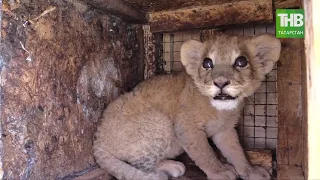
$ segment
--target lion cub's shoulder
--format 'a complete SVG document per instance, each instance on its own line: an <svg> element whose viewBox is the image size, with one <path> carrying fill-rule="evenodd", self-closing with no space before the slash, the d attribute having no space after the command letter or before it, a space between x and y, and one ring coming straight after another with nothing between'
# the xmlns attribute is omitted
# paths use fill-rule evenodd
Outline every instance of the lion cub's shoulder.
<svg viewBox="0 0 320 180"><path fill-rule="evenodd" d="M141 83L135 87L133 91L138 91L140 92L142 96L149 96L154 98L157 96L161 96L162 98L166 99L166 97L170 97L170 94L177 96L179 92L181 92L184 87L187 80L188 76L186 73L182 72L183 73L174 73L172 74L155 76Z"/></svg>

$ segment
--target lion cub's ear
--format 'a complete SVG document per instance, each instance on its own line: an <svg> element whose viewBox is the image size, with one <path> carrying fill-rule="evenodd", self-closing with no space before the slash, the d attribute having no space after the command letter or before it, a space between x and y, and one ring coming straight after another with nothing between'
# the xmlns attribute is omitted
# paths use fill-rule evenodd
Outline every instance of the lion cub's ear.
<svg viewBox="0 0 320 180"><path fill-rule="evenodd" d="M196 75L196 73L199 67L202 63L202 57L205 46L204 43L194 40L189 40L185 42L184 42L181 48L181 61L186 70L186 72L190 75Z"/></svg>
<svg viewBox="0 0 320 180"><path fill-rule="evenodd" d="M266 74L271 71L273 67L275 62L279 60L281 48L281 44L280 40L270 35L266 34L262 35L261 35L253 37L246 42L248 49L252 55L254 61L260 64L262 64L260 65L258 70L264 72L262 73Z"/></svg>

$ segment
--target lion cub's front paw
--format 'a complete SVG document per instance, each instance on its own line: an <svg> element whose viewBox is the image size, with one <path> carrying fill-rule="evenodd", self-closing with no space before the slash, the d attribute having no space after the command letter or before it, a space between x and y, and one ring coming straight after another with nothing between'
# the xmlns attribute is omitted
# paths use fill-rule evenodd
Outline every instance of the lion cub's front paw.
<svg viewBox="0 0 320 180"><path fill-rule="evenodd" d="M270 175L268 171L262 167L258 166L255 166L247 172L244 176L241 176L242 179L249 180L269 180L271 179Z"/></svg>
<svg viewBox="0 0 320 180"><path fill-rule="evenodd" d="M208 176L208 180L235 180L237 178L237 174L233 166L231 166L227 164L225 164L220 170L209 175Z"/></svg>
<svg viewBox="0 0 320 180"><path fill-rule="evenodd" d="M158 170L164 171L165 172L169 174L173 177L177 177L182 176L185 172L186 169L183 163L177 161L171 160L165 160L158 164Z"/></svg>

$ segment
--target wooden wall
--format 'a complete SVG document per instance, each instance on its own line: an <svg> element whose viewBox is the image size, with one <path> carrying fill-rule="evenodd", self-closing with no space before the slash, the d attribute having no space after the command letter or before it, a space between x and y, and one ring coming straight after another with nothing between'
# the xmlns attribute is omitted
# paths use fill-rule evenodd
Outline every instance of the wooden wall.
<svg viewBox="0 0 320 180"><path fill-rule="evenodd" d="M143 79L143 35L141 26L128 23L114 16L102 14L79 3L67 3L67 1L59 0L45 1L47 0L27 1L2 1L1 57L1 101L2 149L3 179L58 179L78 171L89 170L95 165L91 152L93 137L101 113L107 104L120 94L130 89Z"/></svg>

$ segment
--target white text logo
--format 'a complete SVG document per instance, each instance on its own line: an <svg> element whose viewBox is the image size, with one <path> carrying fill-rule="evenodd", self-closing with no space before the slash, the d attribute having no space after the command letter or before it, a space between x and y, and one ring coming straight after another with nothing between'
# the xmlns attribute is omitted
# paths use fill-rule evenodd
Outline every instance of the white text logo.
<svg viewBox="0 0 320 180"><path fill-rule="evenodd" d="M278 15L280 18L280 26L283 27L300 27L304 25L303 18L303 14L289 14L291 15L285 14L278 14Z"/></svg>

